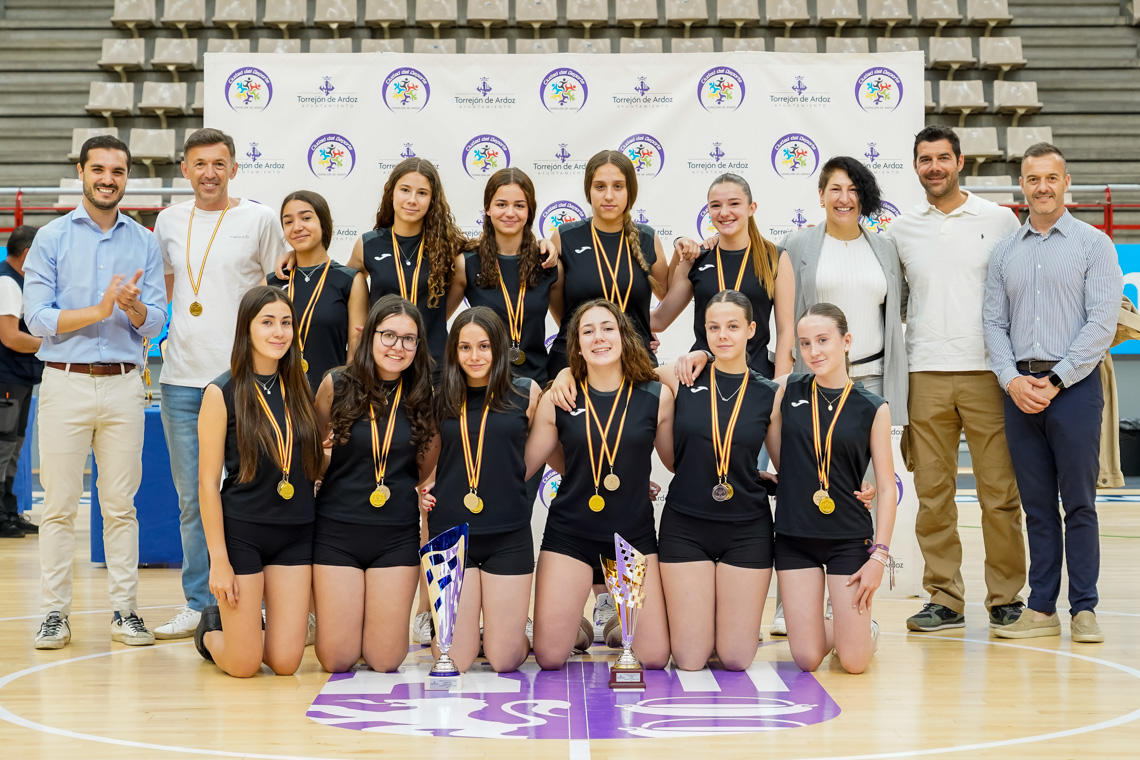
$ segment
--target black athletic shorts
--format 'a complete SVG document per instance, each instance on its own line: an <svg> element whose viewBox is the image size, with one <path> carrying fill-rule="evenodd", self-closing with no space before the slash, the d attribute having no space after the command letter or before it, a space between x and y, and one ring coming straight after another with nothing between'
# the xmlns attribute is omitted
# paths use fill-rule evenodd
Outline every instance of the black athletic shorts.
<svg viewBox="0 0 1140 760"><path fill-rule="evenodd" d="M223 527L228 557L235 575L250 575L260 573L267 565L298 566L312 565L314 523L292 524L254 523L223 516Z"/></svg>
<svg viewBox="0 0 1140 760"><path fill-rule="evenodd" d="M326 517L318 517L313 540L313 564L320 565L355 567L364 570L376 568L419 566L420 533L418 524L396 527L347 523Z"/></svg>
<svg viewBox="0 0 1140 760"><path fill-rule="evenodd" d="M815 568L825 568L826 575L850 575L862 568L870 556L867 550L872 544L872 539L825 539L796 537L777 534L775 538L775 567L776 571Z"/></svg>
<svg viewBox="0 0 1140 760"><path fill-rule="evenodd" d="M674 509L666 508L663 513L659 531L659 560L664 563L711 561L749 569L770 569L773 565L773 538L771 513L766 509L758 519L736 522L723 522L703 519L683 514Z"/></svg>
<svg viewBox="0 0 1140 760"><path fill-rule="evenodd" d="M476 569L495 575L524 575L534 572L534 552L532 531L529 525L513 531L475 535L469 537L466 567Z"/></svg>
<svg viewBox="0 0 1140 760"><path fill-rule="evenodd" d="M615 559L614 544L613 540L596 540L553 531L548 527L543 536L540 550L563 554L585 563L593 569L593 584L605 584L600 557ZM645 536L635 537L623 537L636 549L644 555L658 554L657 538L652 532Z"/></svg>

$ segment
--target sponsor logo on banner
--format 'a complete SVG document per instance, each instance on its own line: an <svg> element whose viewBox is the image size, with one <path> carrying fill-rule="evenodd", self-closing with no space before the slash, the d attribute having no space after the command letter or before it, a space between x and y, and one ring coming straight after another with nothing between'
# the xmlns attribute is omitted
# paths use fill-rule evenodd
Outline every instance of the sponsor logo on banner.
<svg viewBox="0 0 1140 760"><path fill-rule="evenodd" d="M725 149L725 143L718 141L707 144L707 150L703 156L698 155L686 160L687 169L691 172L697 174L721 174L727 172L741 173L749 170L751 162Z"/></svg>
<svg viewBox="0 0 1140 760"><path fill-rule="evenodd" d="M250 142L243 156L245 160L241 161L241 171L243 175L269 176L282 174L286 168L286 160L274 155L265 155L260 142Z"/></svg>
<svg viewBox="0 0 1140 760"><path fill-rule="evenodd" d="M697 92L698 101L706 111L721 110L733 111L740 107L745 97L745 83L743 77L735 70L728 67L720 66L709 70L703 74L698 83Z"/></svg>
<svg viewBox="0 0 1140 760"><path fill-rule="evenodd" d="M908 163L904 158L897 156L885 156L879 149L877 142L868 142L867 147L863 154L866 166L879 176L890 175L898 175L910 169Z"/></svg>
<svg viewBox="0 0 1140 760"><path fill-rule="evenodd" d="M356 160L356 155L352 143L346 138L336 133L329 133L317 138L311 145L308 151L308 160L309 166L314 175L322 179L347 177L353 170Z"/></svg>
<svg viewBox="0 0 1140 760"><path fill-rule="evenodd" d="M674 102L673 92L665 92L651 85L647 76L637 76L636 81L630 90L616 92L611 96L614 104L622 109L644 109L664 108Z"/></svg>
<svg viewBox="0 0 1140 760"><path fill-rule="evenodd" d="M322 76L319 82L319 86L310 91L301 91L296 94L297 101L303 108L352 108L358 103L357 93L344 90L343 86L339 87L334 83L332 76Z"/></svg>
<svg viewBox="0 0 1140 760"><path fill-rule="evenodd" d="M569 200L560 200L552 203L544 209L540 218L540 237L549 238L552 232L563 224L583 220L587 216L582 207Z"/></svg>
<svg viewBox="0 0 1140 760"><path fill-rule="evenodd" d="M903 95L903 88L902 81L898 74L889 68L881 67L874 67L865 71L858 77L855 87L855 96L858 103L864 111L894 111L902 101Z"/></svg>
<svg viewBox="0 0 1140 760"><path fill-rule="evenodd" d="M417 69L409 67L401 67L391 72L385 79L382 94L385 105L393 112L417 112L425 109L430 97L430 85L427 77Z"/></svg>
<svg viewBox="0 0 1140 760"><path fill-rule="evenodd" d="M586 161L574 161L570 160L577 154L577 148L572 152L568 143L556 143L558 144L542 151L539 158L531 161L531 170L538 176L572 176L576 178L584 174L586 166Z"/></svg>
<svg viewBox="0 0 1140 760"><path fill-rule="evenodd" d="M510 164L510 152L506 143L496 136L488 134L481 134L468 141L463 150L462 159L464 168L470 178L485 177L499 169L508 168Z"/></svg>
<svg viewBox="0 0 1140 760"><path fill-rule="evenodd" d="M512 107L517 103L514 93L504 92L492 82L490 77L479 77L472 90L459 91L453 96L456 105L465 110L502 110Z"/></svg>
<svg viewBox="0 0 1140 760"><path fill-rule="evenodd" d="M786 213L783 219L776 219L777 223L769 226L767 232L767 237L774 240L778 240L789 233L803 228L810 220L805 216L803 208L797 208Z"/></svg>
<svg viewBox="0 0 1140 760"><path fill-rule="evenodd" d="M402 148L397 155L390 155L380 158L377 162L377 168L388 173L392 170L401 162L407 159L419 157L412 142L406 142L399 146L392 146ZM436 168L440 168L439 162L433 160L431 162Z"/></svg>
<svg viewBox="0 0 1140 760"><path fill-rule="evenodd" d="M674 237L674 232L671 226L661 225L663 226L656 226L646 212L645 208L640 208L633 211L631 218L634 223L649 226L661 237Z"/></svg>
<svg viewBox="0 0 1140 760"><path fill-rule="evenodd" d="M800 133L790 133L780 138L774 145L771 156L771 161L773 168L780 177L811 177L819 166L819 152L815 143L808 137Z"/></svg>
<svg viewBox="0 0 1140 760"><path fill-rule="evenodd" d="M705 204L698 213L696 222L697 226L697 238L698 242L702 241L713 235L717 234L716 228L712 221L708 205L709 204Z"/></svg>
<svg viewBox="0 0 1140 760"><path fill-rule="evenodd" d="M830 92L819 90L803 76L796 75L791 83L785 88L769 93L770 103L776 107L817 108L828 106L831 102Z"/></svg>
<svg viewBox="0 0 1140 760"><path fill-rule="evenodd" d="M665 157L664 149L659 141L649 134L639 133L628 138L619 145L619 150L627 155L633 163L638 177L645 178L652 178L658 176L663 168Z"/></svg>
<svg viewBox="0 0 1140 760"><path fill-rule="evenodd" d="M543 79L540 86L540 98L543 105L549 112L576 112L582 109L587 101L588 93L588 87L586 79L582 74L572 68L562 67L549 72Z"/></svg>
<svg viewBox="0 0 1140 760"><path fill-rule="evenodd" d="M337 226L333 232L330 243L330 247L340 242L351 245L362 232L360 228L356 226Z"/></svg>
<svg viewBox="0 0 1140 760"><path fill-rule="evenodd" d="M885 233L891 224L900 214L899 209L891 203L884 200L882 203L882 207L877 213L872 216L864 216L860 218L863 226L867 231L882 235Z"/></svg>
<svg viewBox="0 0 1140 760"><path fill-rule="evenodd" d="M460 229L468 238L473 239L478 238L484 231L484 225L486 216L484 211L480 210L478 214L474 217L472 225L460 225Z"/></svg>
<svg viewBox="0 0 1140 760"><path fill-rule="evenodd" d="M272 82L268 75L260 69L255 67L243 67L233 72L227 80L225 94L227 102L233 111L261 111L268 107L272 98Z"/></svg>

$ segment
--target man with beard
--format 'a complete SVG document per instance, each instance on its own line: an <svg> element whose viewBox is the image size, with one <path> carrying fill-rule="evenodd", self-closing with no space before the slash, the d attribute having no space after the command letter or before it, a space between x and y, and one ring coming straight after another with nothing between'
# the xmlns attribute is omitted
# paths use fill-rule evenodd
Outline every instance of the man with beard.
<svg viewBox="0 0 1140 760"><path fill-rule="evenodd" d="M962 552L955 499L959 441L964 429L976 479L985 554L986 603L991 628L1016 621L1022 610L1020 594L1026 575L1020 503L1005 435L1002 390L987 367L983 336L982 309L988 265L995 246L1020 228L1014 212L960 189L959 176L965 161L957 134L946 126L928 126L914 138L914 168L926 195L926 202L896 219L888 231L897 246L909 289L906 338L909 368L909 425L907 437L919 505L915 529L925 563L923 582L930 601L906 622L910 631L931 631L964 627L965 591L961 570Z"/></svg>
<svg viewBox="0 0 1140 760"><path fill-rule="evenodd" d="M139 370L145 361L142 339L158 337L165 322L166 310L161 257L156 239L148 230L118 210L127 182L131 160L129 148L115 137L98 136L83 144L77 169L83 185L83 202L73 211L41 228L25 260L24 316L31 334L43 339L37 355L45 364L37 412L40 435L40 477L45 493L40 531L41 591L45 617L34 640L36 649L60 649L69 643L76 518L88 452L93 450L98 467L109 595L113 611L111 639L132 646L153 644L154 639L137 613L139 531L133 500L140 484L144 423L144 386Z"/></svg>
<svg viewBox="0 0 1140 760"><path fill-rule="evenodd" d="M1076 219L1065 209L1064 196L1070 182L1063 153L1054 145L1037 142L1023 154L1020 183L1029 208L1029 221L994 251L986 285L984 313L985 342L992 371L1008 395L1005 401L1006 434L1026 517L1030 556L1028 605L1016 621L993 631L1000 638L1059 636L1062 629L1056 611L1064 560L1068 573L1068 596L1072 642L1097 644L1105 640L1094 613L1100 564L1098 525L1095 503L1104 397L1098 368L1115 334L1124 281L1114 245L1104 233ZM1058 508L1058 495L1064 511L1064 528Z"/></svg>

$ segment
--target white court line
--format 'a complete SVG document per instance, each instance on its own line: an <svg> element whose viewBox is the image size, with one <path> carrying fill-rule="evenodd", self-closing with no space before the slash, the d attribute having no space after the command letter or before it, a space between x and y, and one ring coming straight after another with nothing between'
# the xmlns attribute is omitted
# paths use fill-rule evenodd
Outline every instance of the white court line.
<svg viewBox="0 0 1140 760"><path fill-rule="evenodd" d="M0 623L5 622L23 620L43 620L46 615L30 615L4 618L0 618ZM96 614L113 614L113 610L108 609L106 610L96 610L72 611L69 616ZM142 607L138 607L136 611L159 609L179 608L184 605L172 604L174 605L158 605Z"/></svg>
<svg viewBox="0 0 1140 760"><path fill-rule="evenodd" d="M685 692L720 692L721 688L713 673L706 667L699 671L687 671L676 668L674 664L670 663L669 670L678 680Z"/></svg>

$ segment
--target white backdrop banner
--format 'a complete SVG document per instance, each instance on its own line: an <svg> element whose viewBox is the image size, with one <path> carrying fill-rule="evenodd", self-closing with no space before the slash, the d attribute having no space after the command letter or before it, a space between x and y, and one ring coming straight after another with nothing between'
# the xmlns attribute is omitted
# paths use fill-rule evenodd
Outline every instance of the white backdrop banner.
<svg viewBox="0 0 1140 760"><path fill-rule="evenodd" d="M599 149L619 149L633 159L640 185L633 218L655 228L669 251L674 236L705 237L713 231L705 207L709 183L724 171L739 174L751 183L761 232L773 239L823 218L817 191L818 168L832 155L853 155L874 170L886 201L883 212L864 221L869 230L882 234L897 214L922 199L910 166L913 136L924 124L924 59L919 52L864 55L741 53L722 54L576 56L349 54L207 54L205 58L205 125L229 132L236 141L240 168L231 192L276 208L287 192L306 188L323 194L332 208L336 230L330 250L335 259L346 261L356 237L371 229L385 179L392 168L407 156L429 159L438 167L456 223L471 236L481 231L483 189L487 176L504 167L522 168L535 182L539 209L536 234L546 237L561 223L585 217L589 208L583 192L584 162ZM691 314L683 314L662 337L661 361L670 361L691 344ZM904 488L897 537L912 533L915 508L910 488ZM917 592L907 574L922 571L917 557L900 558L905 564L897 589Z"/></svg>

